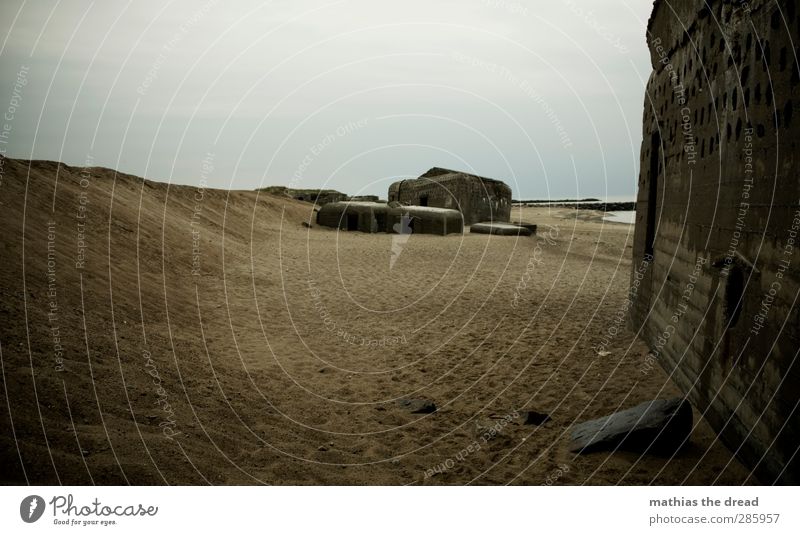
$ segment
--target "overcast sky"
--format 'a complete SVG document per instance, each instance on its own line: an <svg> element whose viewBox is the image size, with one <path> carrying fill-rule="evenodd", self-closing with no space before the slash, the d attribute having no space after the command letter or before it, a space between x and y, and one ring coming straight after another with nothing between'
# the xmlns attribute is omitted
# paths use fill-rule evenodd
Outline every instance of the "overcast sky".
<svg viewBox="0 0 800 535"><path fill-rule="evenodd" d="M652 0L418 0L140 1L41 1L1 0L0 5L0 94L8 143L0 147L9 157L60 160L72 165L94 164L162 181L240 189L283 184L299 187L328 187L354 194L385 194L389 183L398 177L417 176L433 166L449 167L506 180L517 198L633 196L636 187L644 89L650 66L644 38Z"/></svg>

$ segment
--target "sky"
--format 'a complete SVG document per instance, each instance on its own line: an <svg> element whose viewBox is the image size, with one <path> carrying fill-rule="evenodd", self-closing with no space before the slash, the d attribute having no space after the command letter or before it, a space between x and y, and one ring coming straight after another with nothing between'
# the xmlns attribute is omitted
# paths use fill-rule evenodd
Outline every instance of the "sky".
<svg viewBox="0 0 800 535"><path fill-rule="evenodd" d="M3 0L0 4L0 133L0 152L12 158L57 160L72 165L102 166L164 182L234 189L287 185L298 188L332 188L354 195L386 195L389 183L399 178L416 177L435 165L505 180L516 199L596 197L613 199L634 197L637 181L645 84L651 69L644 35L653 0L402 0L149 1L41 1Z"/></svg>

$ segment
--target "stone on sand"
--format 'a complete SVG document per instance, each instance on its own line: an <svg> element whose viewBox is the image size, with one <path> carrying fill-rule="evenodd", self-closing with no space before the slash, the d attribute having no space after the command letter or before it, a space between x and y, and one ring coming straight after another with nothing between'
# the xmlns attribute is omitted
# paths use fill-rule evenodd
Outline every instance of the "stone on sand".
<svg viewBox="0 0 800 535"><path fill-rule="evenodd" d="M512 225L515 225L530 230L532 234L536 234L537 230L537 224L528 223L524 222L512 222Z"/></svg>
<svg viewBox="0 0 800 535"><path fill-rule="evenodd" d="M628 409L601 418L580 423L573 427L570 451L584 453L618 448L630 451L661 453L673 453L685 443L692 431L692 407L684 398L674 398L649 401Z"/></svg>
<svg viewBox="0 0 800 535"><path fill-rule="evenodd" d="M504 419L493 419L483 419L475 421L474 433L476 437L485 443L499 439L508 439L506 427L507 428L509 421Z"/></svg>
<svg viewBox="0 0 800 535"><path fill-rule="evenodd" d="M499 235L524 236L530 236L532 233L530 229L507 223L487 222L473 224L470 228L470 232L475 233Z"/></svg>
<svg viewBox="0 0 800 535"><path fill-rule="evenodd" d="M533 425L537 426L542 425L547 422L551 420L550 414L543 413L533 410L525 410L521 412L521 423L524 425Z"/></svg>
<svg viewBox="0 0 800 535"><path fill-rule="evenodd" d="M398 405L412 413L428 414L436 411L437 407L433 401L425 399L402 399L397 402Z"/></svg>

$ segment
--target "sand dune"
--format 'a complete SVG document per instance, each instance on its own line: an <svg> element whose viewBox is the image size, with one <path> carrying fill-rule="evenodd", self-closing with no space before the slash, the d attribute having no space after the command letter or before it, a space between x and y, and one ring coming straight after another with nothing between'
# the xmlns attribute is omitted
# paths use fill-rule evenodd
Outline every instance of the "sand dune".
<svg viewBox="0 0 800 535"><path fill-rule="evenodd" d="M1 192L3 233L1 345L4 392L9 402L0 408L4 483L133 484L615 484L739 484L749 475L698 416L691 444L674 458L618 452L576 456L568 452L569 425L654 398L680 395L660 368L646 366L646 348L613 320L625 303L631 267L632 228L561 209L525 208L511 216L540 224L538 236L517 238L473 234L440 236L414 235L400 245L392 235L347 233L300 223L313 220L312 205L256 192L207 190L152 182L100 168L82 169L51 162L4 160ZM552 420L539 427L502 419L529 408L551 414ZM429 398L439 407L433 414L414 414L394 402L404 398ZM483 443L481 431L494 422L499 436ZM402 247L391 269L391 248ZM600 355L594 348L607 339Z"/></svg>

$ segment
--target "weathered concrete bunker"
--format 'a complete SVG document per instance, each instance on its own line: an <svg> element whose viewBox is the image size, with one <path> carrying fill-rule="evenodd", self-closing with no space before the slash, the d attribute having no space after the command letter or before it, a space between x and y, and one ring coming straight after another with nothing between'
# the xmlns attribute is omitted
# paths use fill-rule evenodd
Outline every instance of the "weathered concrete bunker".
<svg viewBox="0 0 800 535"><path fill-rule="evenodd" d="M445 208L458 210L463 214L464 224L469 225L476 222L491 221L506 222L510 221L511 205L511 189L501 181L441 168L433 168L416 179L401 180L390 185L388 195L389 201L396 201L411 205Z"/></svg>
<svg viewBox="0 0 800 535"><path fill-rule="evenodd" d="M464 223L461 213L457 210L415 206L403 206L389 209L389 223L388 232L404 234L409 233L415 233L445 235L453 233L463 233Z"/></svg>
<svg viewBox="0 0 800 535"><path fill-rule="evenodd" d="M274 195L290 197L296 200L313 203L320 206L333 202L348 201L348 196L341 192L335 190L325 189L296 189L283 186L268 186L260 190Z"/></svg>
<svg viewBox="0 0 800 535"><path fill-rule="evenodd" d="M389 209L386 203L355 201L348 202L334 202L323 205L317 213L317 224L349 231L358 231L370 233L379 232L387 232L388 216Z"/></svg>
<svg viewBox="0 0 800 535"><path fill-rule="evenodd" d="M701 0L674 2L657 0L648 27L647 37L653 70L648 82L645 103L630 306L632 327L651 347L651 362L643 362L643 371L657 360L714 428L724 442L765 483L800 483L800 362L800 318L798 296L800 289L800 131L794 109L800 95L797 44L800 27L795 0L706 3Z"/></svg>
<svg viewBox="0 0 800 535"><path fill-rule="evenodd" d="M456 210L414 206L399 206L391 207L385 203L347 201L330 203L321 207L317 214L317 224L342 230L372 233L381 232L411 234L434 234L443 235L463 232L463 221L461 213Z"/></svg>

